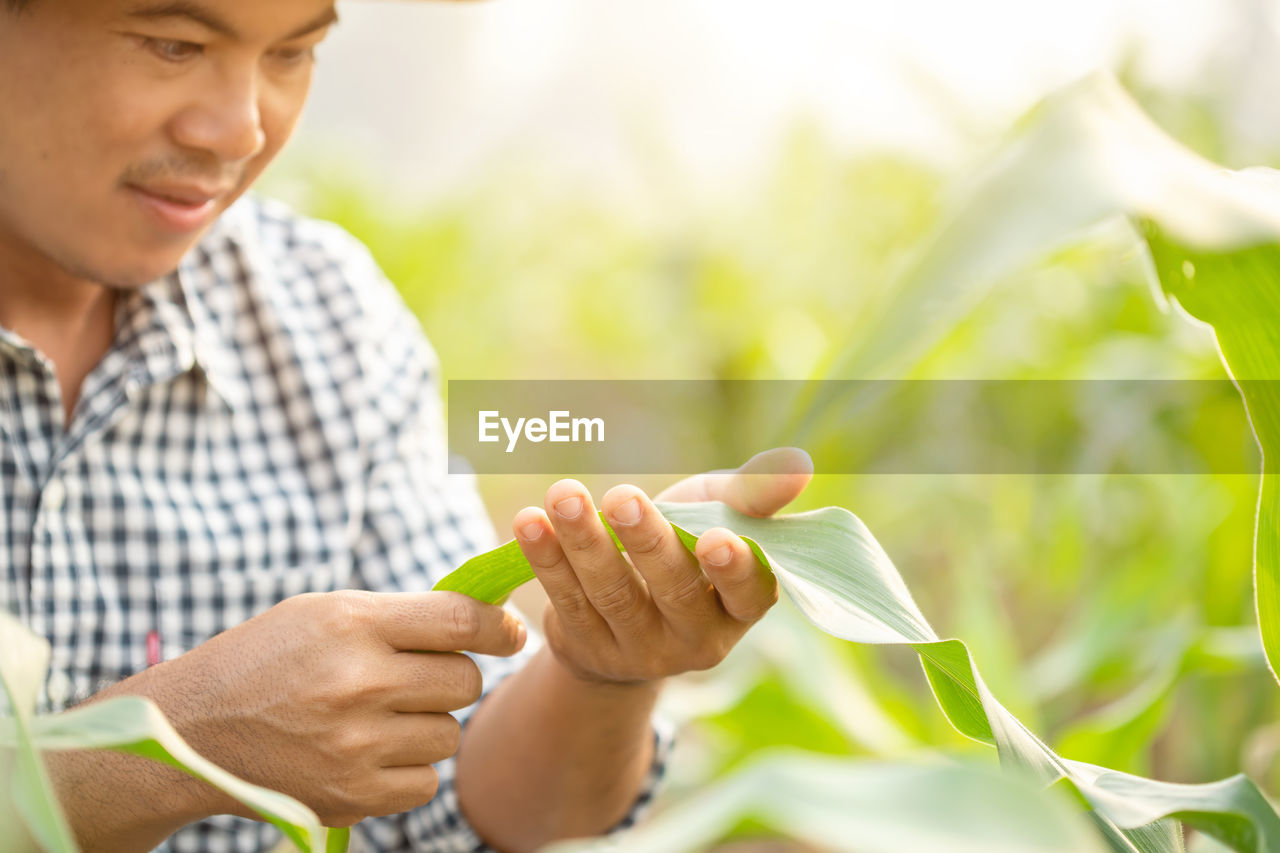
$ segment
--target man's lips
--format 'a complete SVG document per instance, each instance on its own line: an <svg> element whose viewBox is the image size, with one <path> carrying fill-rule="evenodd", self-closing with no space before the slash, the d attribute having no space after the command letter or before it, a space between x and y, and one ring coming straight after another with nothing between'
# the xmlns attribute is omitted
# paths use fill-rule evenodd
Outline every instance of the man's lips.
<svg viewBox="0 0 1280 853"><path fill-rule="evenodd" d="M196 185L155 185L141 186L129 184L125 187L141 204L148 214L167 230L183 233L198 229L205 224L216 207L218 199L229 190L225 188L208 188Z"/></svg>

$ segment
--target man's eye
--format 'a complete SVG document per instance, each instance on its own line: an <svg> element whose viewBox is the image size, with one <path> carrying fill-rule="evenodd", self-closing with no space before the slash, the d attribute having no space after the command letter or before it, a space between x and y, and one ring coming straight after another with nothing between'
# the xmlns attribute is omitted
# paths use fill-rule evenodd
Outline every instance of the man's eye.
<svg viewBox="0 0 1280 853"><path fill-rule="evenodd" d="M199 56L203 51L203 46L197 43L177 40L146 37L143 40L143 45L156 55L165 60L172 62L182 62Z"/></svg>
<svg viewBox="0 0 1280 853"><path fill-rule="evenodd" d="M315 47L303 47L301 48L280 48L271 53L272 58L282 65L287 66L300 65L315 60Z"/></svg>

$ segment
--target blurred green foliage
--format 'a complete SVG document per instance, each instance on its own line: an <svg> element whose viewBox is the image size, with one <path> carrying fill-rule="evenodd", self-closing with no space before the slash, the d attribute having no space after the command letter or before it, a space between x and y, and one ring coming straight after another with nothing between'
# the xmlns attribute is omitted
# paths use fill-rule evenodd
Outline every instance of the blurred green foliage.
<svg viewBox="0 0 1280 853"><path fill-rule="evenodd" d="M450 200L412 211L385 203L378 188L321 166L274 179L307 213L342 224L368 245L418 316L441 356L445 378L817 378L846 342L865 332L873 307L893 298L891 273L933 223L953 177L890 155L842 155L811 129L799 129L769 175L743 198L713 202L671 199L658 215L625 210L551 186L531 171L511 170ZM964 639L996 696L1063 756L1170 781L1204 782L1245 770L1267 790L1280 790L1277 690L1264 668L1254 623L1250 554L1258 478L1237 475L825 476L818 477L796 508L841 505L860 515L887 550L940 634ZM1093 231L1041 263L1003 281L911 369L909 378L1222 378L1224 374L1209 332L1162 308L1152 296L1145 255L1127 225ZM835 720L813 684L788 676L792 662L767 650L780 631L813 630L777 614L734 655L753 662L704 677L721 696L684 737L689 758L676 764L675 789L697 783L766 745L792 745L825 752L883 756L925 746L953 752L983 752L954 732L938 711L911 651L857 647L823 637L827 657L871 699L864 736L889 719L903 737L859 736L859 720ZM537 501L547 481L487 476L480 483L503 529L502 511ZM1189 116L1194 125L1169 129L1212 149L1221 135L1199 111L1162 96L1156 116ZM1198 428L1193 449L1209 459L1223 438L1211 421Z"/></svg>

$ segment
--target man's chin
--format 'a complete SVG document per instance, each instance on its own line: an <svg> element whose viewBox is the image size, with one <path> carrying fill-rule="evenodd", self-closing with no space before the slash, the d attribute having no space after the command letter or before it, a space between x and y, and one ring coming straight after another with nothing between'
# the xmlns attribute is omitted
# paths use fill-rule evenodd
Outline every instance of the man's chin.
<svg viewBox="0 0 1280 853"><path fill-rule="evenodd" d="M160 269L153 273L147 273L125 274L106 281L107 285L116 289L137 289L152 283L171 274L177 269L178 265L174 265Z"/></svg>
<svg viewBox="0 0 1280 853"><path fill-rule="evenodd" d="M191 252L213 225L212 220L197 231L181 235L158 235L153 232L128 234L122 242L131 249L103 259L98 271L103 274L96 279L103 284L123 289L137 288L172 274L180 265L184 257Z"/></svg>
<svg viewBox="0 0 1280 853"><path fill-rule="evenodd" d="M116 289L137 289L172 274L178 268L182 255L175 258L151 259L125 264L120 263L118 259L113 263L85 265L78 269L67 269L75 278Z"/></svg>
<svg viewBox="0 0 1280 853"><path fill-rule="evenodd" d="M198 243L198 239L183 240L181 245L172 245L159 249L136 251L129 257L117 256L103 259L90 277L102 284L121 289L135 289L168 276L178 269L183 259Z"/></svg>

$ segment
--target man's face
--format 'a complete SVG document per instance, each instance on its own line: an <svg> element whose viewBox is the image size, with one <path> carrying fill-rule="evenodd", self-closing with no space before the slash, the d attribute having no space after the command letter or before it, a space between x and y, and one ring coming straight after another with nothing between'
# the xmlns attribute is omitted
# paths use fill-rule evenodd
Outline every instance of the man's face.
<svg viewBox="0 0 1280 853"><path fill-rule="evenodd" d="M312 73L312 51L334 19L332 0L31 0L23 13L11 12L0 2L0 269L26 276L62 276L114 286L138 286L170 272L219 214L253 182L289 137L307 94Z"/></svg>

